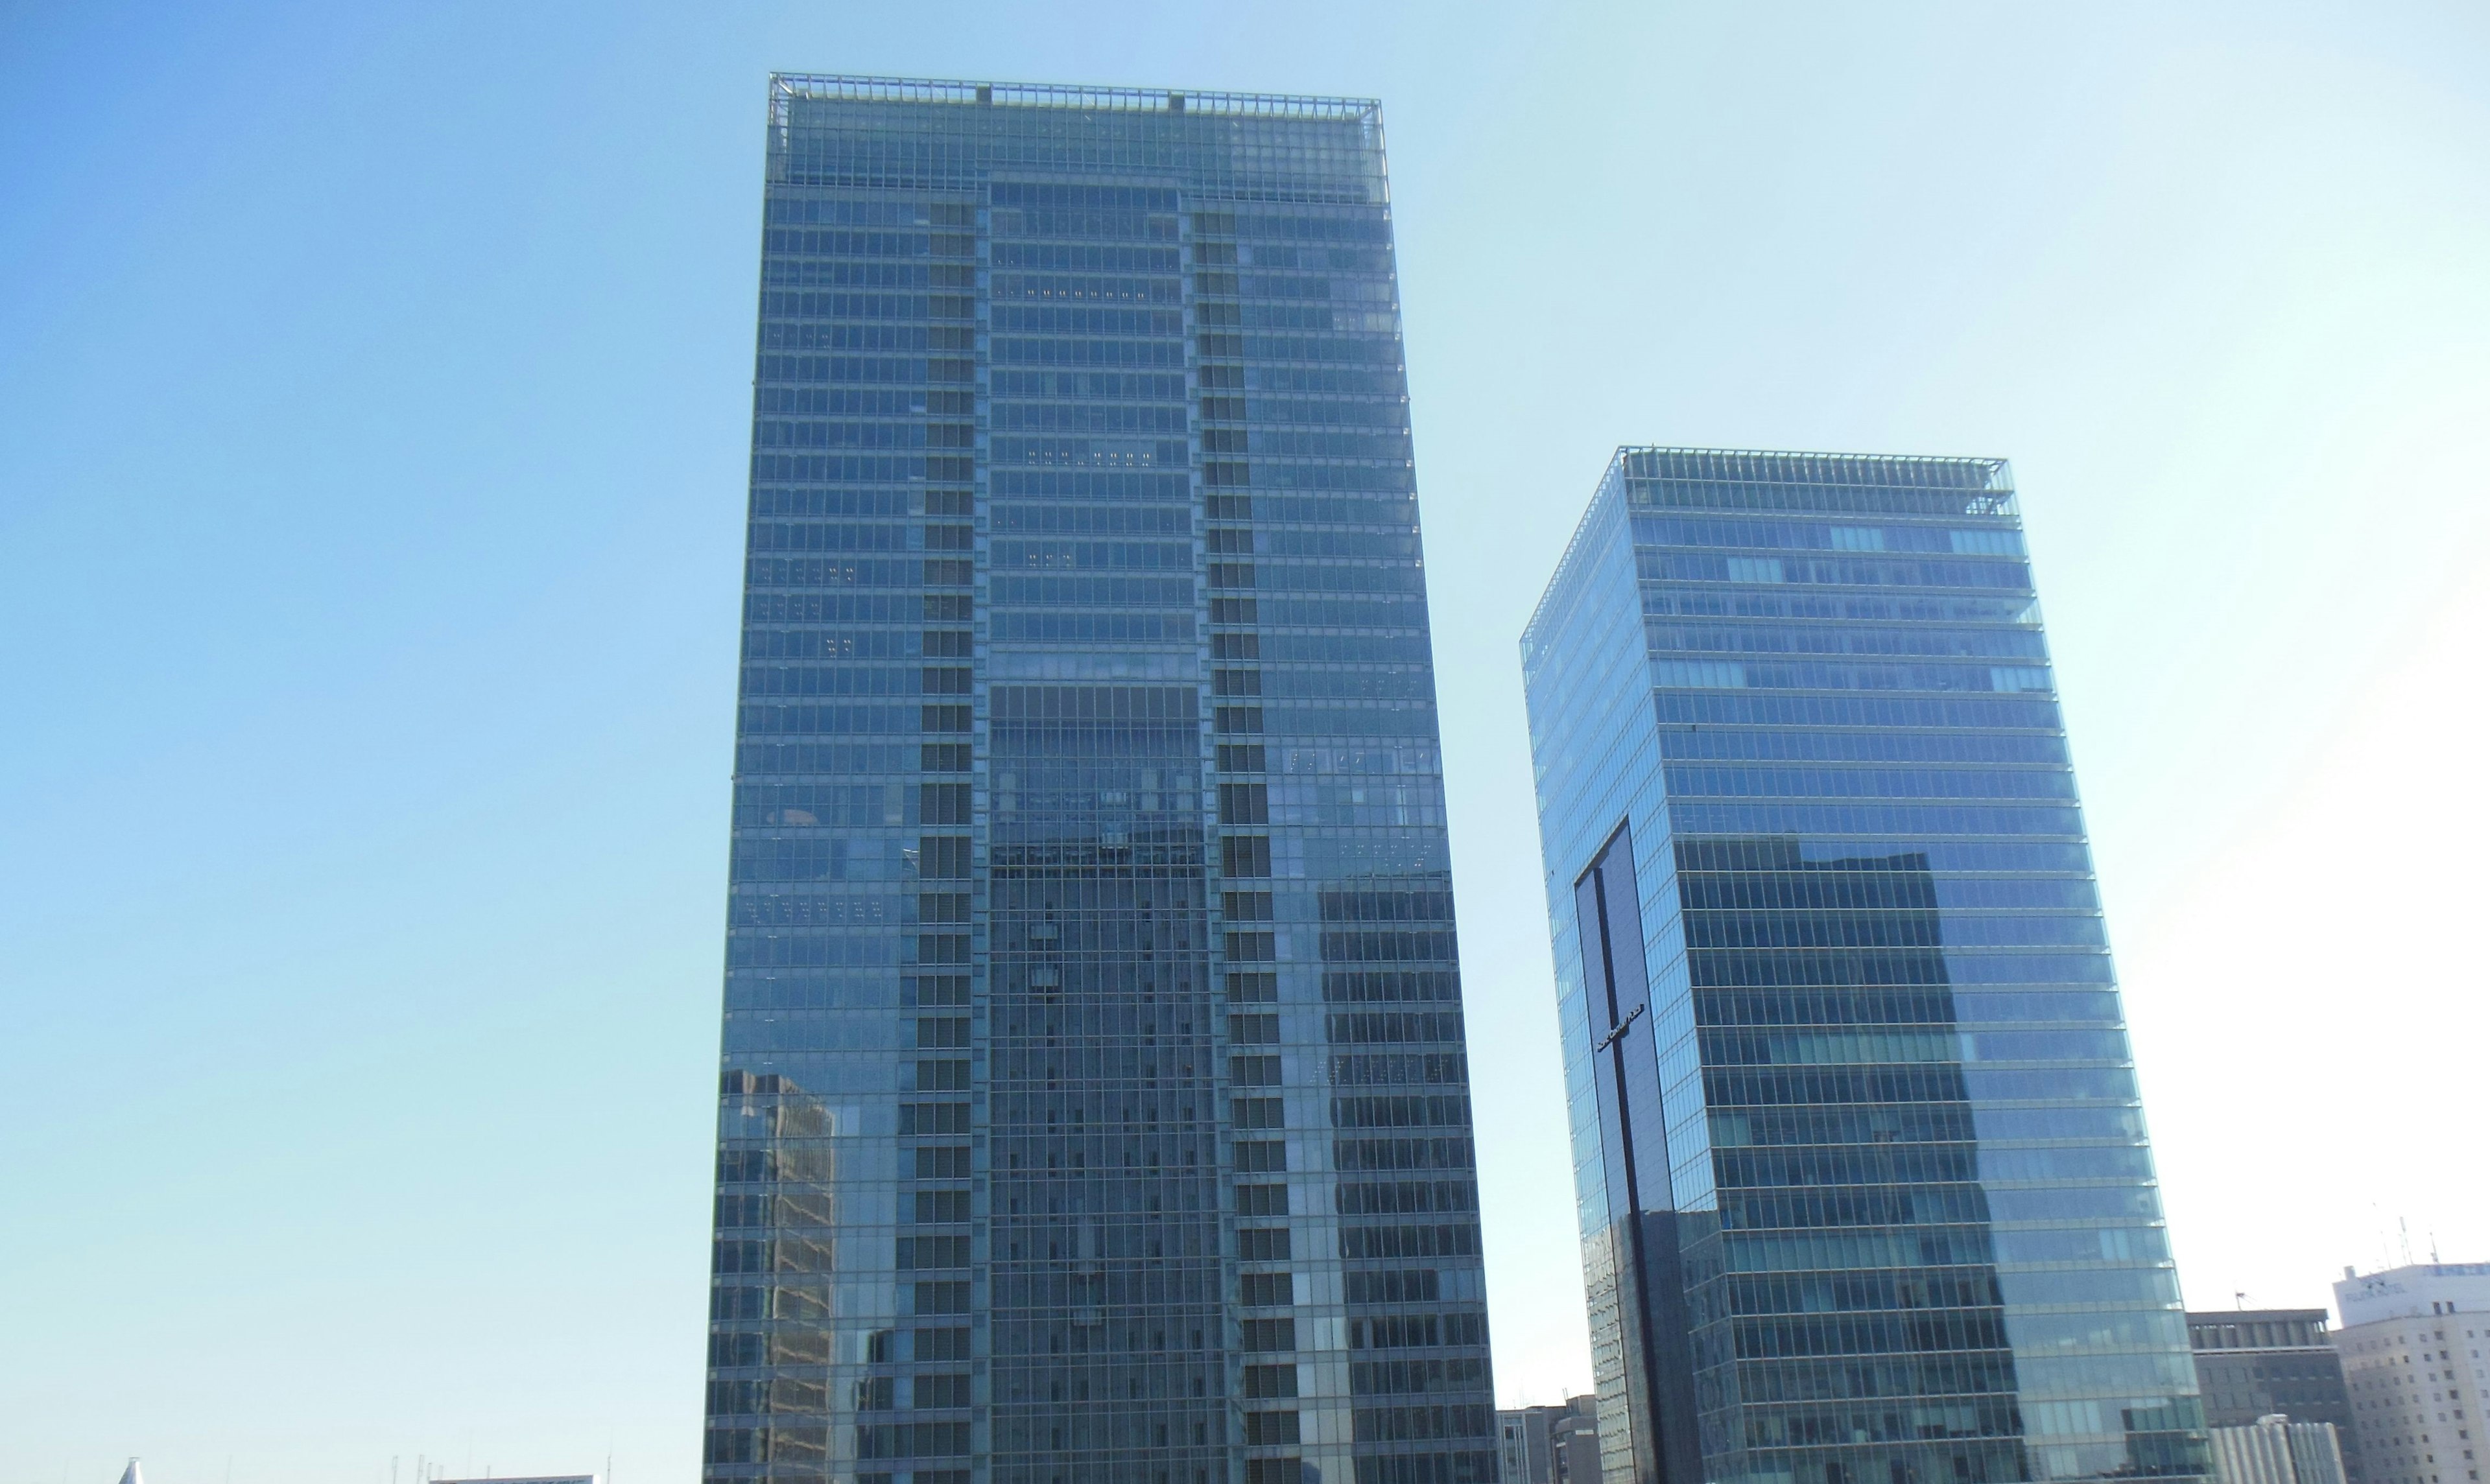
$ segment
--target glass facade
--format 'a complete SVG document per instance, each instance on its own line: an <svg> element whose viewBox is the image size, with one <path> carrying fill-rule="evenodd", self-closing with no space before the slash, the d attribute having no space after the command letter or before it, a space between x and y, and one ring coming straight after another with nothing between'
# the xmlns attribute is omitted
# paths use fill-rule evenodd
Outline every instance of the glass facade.
<svg viewBox="0 0 2490 1484"><path fill-rule="evenodd" d="M1492 1484L1495 1455L1464 1051L1431 663L1379 115L1360 100L780 76L771 88L729 927L705 1479L918 1484Z"/></svg>
<svg viewBox="0 0 2490 1484"><path fill-rule="evenodd" d="M2196 1381L2011 477L2003 461L1628 448L1614 459L1522 640L1607 1478L1794 1484L1985 1484L2002 1480L2203 1476L2209 1470Z"/></svg>

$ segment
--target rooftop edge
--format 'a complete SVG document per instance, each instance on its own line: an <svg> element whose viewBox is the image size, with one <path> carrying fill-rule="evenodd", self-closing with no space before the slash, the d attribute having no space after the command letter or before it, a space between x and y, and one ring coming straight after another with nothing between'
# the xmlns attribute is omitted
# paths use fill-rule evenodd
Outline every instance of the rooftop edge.
<svg viewBox="0 0 2490 1484"><path fill-rule="evenodd" d="M1020 83L774 72L768 80L773 109L796 99L1054 108L1089 111L1200 113L1226 116L1364 119L1379 113L1378 100L1064 84Z"/></svg>
<svg viewBox="0 0 2490 1484"><path fill-rule="evenodd" d="M1947 466L1983 470L1983 489L2003 495L2013 493L2011 460L2001 457L1860 453L1658 444L1619 444L1608 459L1587 505L1523 627L1520 641L1526 649L1546 614L1549 602L1577 560L1603 498L1629 480L1722 477L1759 479L1768 482L1805 482L1810 462L1828 466ZM1686 464L1708 460L1720 465L1750 464L1746 469L1638 471L1630 466L1637 458ZM1780 461L1777 469L1763 461Z"/></svg>
<svg viewBox="0 0 2490 1484"><path fill-rule="evenodd" d="M1785 449L1758 449L1694 445L1618 444L1611 458L1610 467L1631 455L1705 456L1733 459L1822 460L1863 464L1976 465L2001 469L2012 462L2004 457L1962 455L1927 455Z"/></svg>

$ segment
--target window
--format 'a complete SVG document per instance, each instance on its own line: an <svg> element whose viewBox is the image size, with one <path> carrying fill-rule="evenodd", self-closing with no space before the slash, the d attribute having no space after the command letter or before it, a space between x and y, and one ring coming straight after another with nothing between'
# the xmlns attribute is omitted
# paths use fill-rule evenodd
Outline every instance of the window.
<svg viewBox="0 0 2490 1484"><path fill-rule="evenodd" d="M1241 1302L1250 1307L1288 1306L1294 1302L1292 1273L1248 1273L1240 1278Z"/></svg>

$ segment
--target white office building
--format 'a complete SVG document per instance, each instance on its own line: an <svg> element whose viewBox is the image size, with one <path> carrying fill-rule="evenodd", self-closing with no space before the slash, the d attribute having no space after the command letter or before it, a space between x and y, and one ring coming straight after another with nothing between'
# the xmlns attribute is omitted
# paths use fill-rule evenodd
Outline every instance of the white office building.
<svg viewBox="0 0 2490 1484"><path fill-rule="evenodd" d="M2331 1336L2341 1357L2352 1404L2356 1440L2370 1484L2479 1484L2483 1477L2481 1428L2490 1394L2490 1263L2411 1265L2360 1276L2348 1267L2333 1291L2342 1324Z"/></svg>

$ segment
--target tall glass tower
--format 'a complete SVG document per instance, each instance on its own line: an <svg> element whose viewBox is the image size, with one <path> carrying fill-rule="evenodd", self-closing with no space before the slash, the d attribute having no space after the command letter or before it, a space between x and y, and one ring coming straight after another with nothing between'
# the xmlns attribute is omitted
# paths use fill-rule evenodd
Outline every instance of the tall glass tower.
<svg viewBox="0 0 2490 1484"><path fill-rule="evenodd" d="M1494 1444L1463 1035L1383 146L1376 105L1358 100L780 75L770 99L725 1010L705 1478L912 1484L1492 1484Z"/></svg>
<svg viewBox="0 0 2490 1484"><path fill-rule="evenodd" d="M1627 448L1617 453L1522 640L1607 1480L1807 1484L1953 1484L2204 1475L2209 1470L2187 1337L2011 478L2003 461Z"/></svg>

